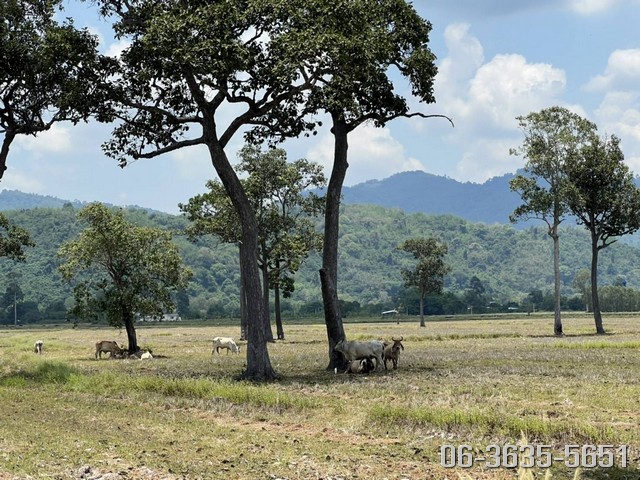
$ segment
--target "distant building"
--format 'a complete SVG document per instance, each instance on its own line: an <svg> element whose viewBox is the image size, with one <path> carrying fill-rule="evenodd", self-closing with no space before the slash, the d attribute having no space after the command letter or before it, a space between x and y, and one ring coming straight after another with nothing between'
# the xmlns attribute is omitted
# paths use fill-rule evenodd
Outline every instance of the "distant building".
<svg viewBox="0 0 640 480"><path fill-rule="evenodd" d="M167 314L163 314L162 316L140 316L137 321L146 322L168 322L181 321L181 317L176 313L171 313Z"/></svg>

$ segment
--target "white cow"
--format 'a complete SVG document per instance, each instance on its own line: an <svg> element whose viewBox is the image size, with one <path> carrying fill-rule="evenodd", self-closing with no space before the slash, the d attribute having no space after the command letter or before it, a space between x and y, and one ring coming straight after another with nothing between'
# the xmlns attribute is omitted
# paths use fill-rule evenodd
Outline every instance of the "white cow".
<svg viewBox="0 0 640 480"><path fill-rule="evenodd" d="M334 350L342 353L347 361L350 362L363 359L372 358L376 358L376 364L375 369L379 370L383 362L384 348L384 342L376 340L366 341L353 341L341 340L335 345Z"/></svg>
<svg viewBox="0 0 640 480"><path fill-rule="evenodd" d="M34 352L38 354L42 354L43 350L43 341L41 340L37 340L34 345Z"/></svg>
<svg viewBox="0 0 640 480"><path fill-rule="evenodd" d="M219 349L227 349L227 355L230 351L234 353L239 353L240 349L235 342L233 338L229 337L215 337L213 340L213 345L212 354L215 352L219 354Z"/></svg>

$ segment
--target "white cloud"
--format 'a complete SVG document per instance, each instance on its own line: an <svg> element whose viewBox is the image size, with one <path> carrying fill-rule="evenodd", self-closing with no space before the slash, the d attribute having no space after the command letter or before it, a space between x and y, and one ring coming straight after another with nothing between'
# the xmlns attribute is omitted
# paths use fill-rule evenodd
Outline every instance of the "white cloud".
<svg viewBox="0 0 640 480"><path fill-rule="evenodd" d="M467 24L452 24L444 31L448 49L447 57L442 60L437 79L435 92L439 104L446 106L446 114L452 117L456 128L439 131L446 141L459 155L452 160L449 175L463 181L484 181L495 176L514 171L520 166L517 159L508 155L509 149L518 145L522 141L516 117L554 105L562 104L561 98L567 83L565 71L549 64L528 62L523 55L508 53L499 54L485 62L481 43L471 33Z"/></svg>
<svg viewBox="0 0 640 480"><path fill-rule="evenodd" d="M131 45L130 41L126 39L122 39L109 45L107 49L105 54L108 56L117 58L121 56L122 52L126 49Z"/></svg>
<svg viewBox="0 0 640 480"><path fill-rule="evenodd" d="M515 117L558 103L559 97L566 85L566 76L564 71L549 64L541 63L529 63L524 56L517 54L498 54L485 64L483 56L483 49L478 39L471 35L467 24L452 24L445 29L445 37L448 49L447 57L442 60L436 80L435 93L439 103L446 106L447 114L455 120L456 128L451 133L453 138L467 136L470 130L483 133L495 129L513 131L518 127Z"/></svg>
<svg viewBox="0 0 640 480"><path fill-rule="evenodd" d="M14 169L10 162L8 168L4 175L0 184L3 190L17 190L28 193L42 193L44 189L44 185L33 175L26 174L19 169Z"/></svg>
<svg viewBox="0 0 640 480"><path fill-rule="evenodd" d="M61 153L73 151L73 144L71 138L71 127L58 124L54 124L49 130L39 133L36 137L28 135L20 135L16 137L15 144L17 147L36 154L51 153Z"/></svg>
<svg viewBox="0 0 640 480"><path fill-rule="evenodd" d="M577 13L584 15L589 15L603 12L612 8L621 2L618 0L569 0L568 3L570 9Z"/></svg>
<svg viewBox="0 0 640 480"><path fill-rule="evenodd" d="M495 126L507 129L515 128L516 124L515 117L544 107L556 102L559 96L563 91L566 84L566 80L564 72L548 64L528 63L523 56L515 54L496 55L491 61L479 68L475 76L470 82L468 92L468 101L471 106L469 110L474 117L474 121L484 125L489 121Z"/></svg>
<svg viewBox="0 0 640 480"><path fill-rule="evenodd" d="M604 134L610 135L614 134L621 138L621 146L625 156L625 160L634 173L640 174L640 91L630 92L615 91L607 93L595 113L599 130Z"/></svg>
<svg viewBox="0 0 640 480"><path fill-rule="evenodd" d="M424 165L419 160L406 156L405 149L397 140L393 138L389 129L385 128L377 128L372 125L366 124L359 127L349 135L349 142L348 157L349 167L345 181L345 185L351 185L375 178L385 178L400 171L417 170L425 170ZM329 177L333 164L334 144L333 135L327 134L308 152L307 159L320 164L324 167L325 173Z"/></svg>
<svg viewBox="0 0 640 480"><path fill-rule="evenodd" d="M469 24L465 23L456 23L446 27L444 34L446 44L448 52L448 56L444 58L438 67L438 74L436 77L436 91L445 94L454 90L474 75L476 70L481 66L484 60L483 48L478 39L469 34Z"/></svg>
<svg viewBox="0 0 640 480"><path fill-rule="evenodd" d="M615 89L637 88L638 82L640 82L640 49L627 49L625 50L617 50L610 54L607 65L603 74L595 77L588 82L585 88L590 91L603 91Z"/></svg>
<svg viewBox="0 0 640 480"><path fill-rule="evenodd" d="M509 149L518 145L517 139L505 138L501 139L480 139L474 142L465 149L462 159L456 164L455 171L452 177L460 180L481 183L491 178L515 171L523 166L523 160L519 157L509 155Z"/></svg>

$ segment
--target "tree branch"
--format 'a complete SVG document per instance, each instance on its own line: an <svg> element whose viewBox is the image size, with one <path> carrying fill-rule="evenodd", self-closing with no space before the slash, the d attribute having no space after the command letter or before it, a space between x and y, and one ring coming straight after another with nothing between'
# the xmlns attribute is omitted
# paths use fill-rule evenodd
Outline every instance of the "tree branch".
<svg viewBox="0 0 640 480"><path fill-rule="evenodd" d="M175 142L171 144L148 153L141 153L134 155L134 159L148 159L156 157L166 153L172 152L185 147L203 144L205 143L204 137L200 137L195 139L184 140L179 142Z"/></svg>

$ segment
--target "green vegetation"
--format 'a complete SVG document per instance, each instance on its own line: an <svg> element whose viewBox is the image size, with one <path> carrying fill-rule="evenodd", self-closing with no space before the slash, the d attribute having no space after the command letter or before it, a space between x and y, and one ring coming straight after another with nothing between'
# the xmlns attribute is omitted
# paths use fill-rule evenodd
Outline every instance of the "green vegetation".
<svg viewBox="0 0 640 480"><path fill-rule="evenodd" d="M104 315L111 326L126 327L129 353L138 352L135 324L137 316L160 316L166 311L174 308L172 292L185 288L191 275L190 271L183 266L177 247L171 240L170 232L157 228L137 226L126 220L122 211L112 210L97 201L85 207L78 214L78 218L87 223L86 227L78 236L63 244L57 253L63 261L59 269L64 279L74 284L74 306L71 311L74 317L82 319L98 319Z"/></svg>
<svg viewBox="0 0 640 480"><path fill-rule="evenodd" d="M238 336L239 326L140 325L138 331L141 347L153 347L153 360L95 360L93 344L99 339L121 340L126 334L105 326L0 328L0 402L5 413L0 424L0 477L31 478L79 478L80 468L90 469L95 477L109 473L131 480L213 478L223 472L231 478L470 478L484 480L514 480L516 469L444 468L440 466L440 446L468 444L477 452L484 452L489 444L551 445L555 456L561 456L564 445L629 445L628 467L598 468L581 469L581 480L629 480L639 477L640 431L640 356L635 354L640 344L640 325L637 317L607 317L608 336L593 335L592 318L565 314L565 338L540 334L541 325L549 326L552 314L525 319L480 321L428 321L425 329L416 322L344 324L349 338L405 338L398 369L363 376L326 372L326 335L323 323L289 325L286 340L268 346L281 380L258 385L236 380L246 362L242 355L212 354L210 339L217 335ZM576 471L556 461L548 471L532 468L533 478L573 479ZM32 351L34 339L44 339L44 354L36 355Z"/></svg>
<svg viewBox="0 0 640 480"><path fill-rule="evenodd" d="M553 309L552 246L544 228L535 226L521 231L507 225L474 224L452 216L430 216L374 206L345 205L341 218L340 293L343 313L350 317L366 314L377 315L400 304L412 314L419 314L417 293L403 287L401 268L412 268L412 259L396 248L403 240L429 235L449 245L445 261L452 269L445 277L444 292L439 296L427 296L425 307L426 315L459 313L466 313L468 306L474 303L482 286L485 311L495 313L498 307L485 308L492 300L501 306L512 305L521 313L535 304L535 309ZM77 209L68 204L65 208L39 208L5 212L10 221L30 232L36 246L27 250L26 262L19 264L0 258L0 279L15 271L21 274L18 283L25 300L18 304L18 318L22 323L49 322L64 322L74 295L59 274L56 253L62 243L76 237L84 226L76 219ZM125 210L125 217L137 225L161 228L172 232L186 266L195 273L186 291L187 297L180 312L183 318L208 318L228 322L230 317L239 318L239 272L237 248L205 237L192 244L183 233L189 223L183 217L130 208ZM640 251L619 241L601 252L599 263L602 311L637 311L640 307ZM576 274L590 266L590 240L587 233L577 226L560 229L563 246L563 260L561 268L563 308L584 309L581 292L572 287ZM322 317L322 302L318 277L320 256L312 253L296 273L295 292L281 303L286 323L298 317ZM6 291L0 291L2 322L13 323L13 300L5 297ZM473 313L482 313L474 304Z"/></svg>

